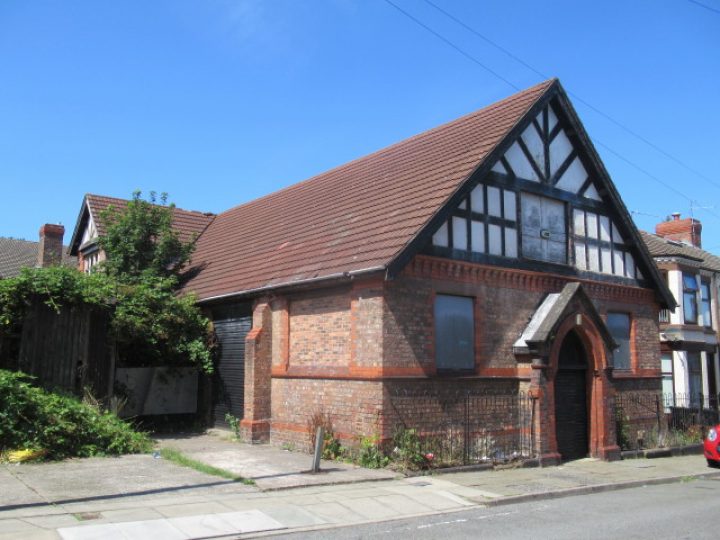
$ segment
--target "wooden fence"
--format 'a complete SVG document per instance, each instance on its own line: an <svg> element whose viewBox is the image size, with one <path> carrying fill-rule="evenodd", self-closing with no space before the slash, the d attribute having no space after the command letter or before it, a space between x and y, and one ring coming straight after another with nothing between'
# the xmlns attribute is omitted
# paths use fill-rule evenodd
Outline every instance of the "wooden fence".
<svg viewBox="0 0 720 540"><path fill-rule="evenodd" d="M19 370L37 377L43 387L60 388L80 396L87 387L96 398L104 399L112 395L114 378L115 350L110 339L108 314L101 310L87 306L62 307L60 313L38 300L29 309L22 328L17 366Z"/></svg>

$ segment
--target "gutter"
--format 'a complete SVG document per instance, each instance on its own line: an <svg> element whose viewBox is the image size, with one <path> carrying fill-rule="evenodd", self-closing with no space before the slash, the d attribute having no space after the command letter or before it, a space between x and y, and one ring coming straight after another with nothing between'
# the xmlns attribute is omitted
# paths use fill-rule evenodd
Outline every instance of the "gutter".
<svg viewBox="0 0 720 540"><path fill-rule="evenodd" d="M325 281L338 280L344 278L350 280L358 276L385 270L385 266L378 266L347 272L341 272L324 276L305 279L289 283L274 285L268 285L239 292L227 293L198 300L197 304L202 304L209 303L236 297L241 297L252 296L267 291L277 289L289 288L301 285L311 284Z"/></svg>

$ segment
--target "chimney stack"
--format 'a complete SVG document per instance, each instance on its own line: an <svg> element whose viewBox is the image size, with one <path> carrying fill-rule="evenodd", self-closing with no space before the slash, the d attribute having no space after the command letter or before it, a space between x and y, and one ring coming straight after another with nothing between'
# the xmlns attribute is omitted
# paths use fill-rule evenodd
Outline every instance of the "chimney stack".
<svg viewBox="0 0 720 540"><path fill-rule="evenodd" d="M63 247L64 225L46 224L40 228L39 235L39 241L37 267L46 267L60 265L62 261L63 251Z"/></svg>
<svg viewBox="0 0 720 540"><path fill-rule="evenodd" d="M657 235L668 239L683 242L701 249L701 236L702 226L699 220L691 218L680 219L680 212L674 212L671 220L660 223L656 225L655 231Z"/></svg>

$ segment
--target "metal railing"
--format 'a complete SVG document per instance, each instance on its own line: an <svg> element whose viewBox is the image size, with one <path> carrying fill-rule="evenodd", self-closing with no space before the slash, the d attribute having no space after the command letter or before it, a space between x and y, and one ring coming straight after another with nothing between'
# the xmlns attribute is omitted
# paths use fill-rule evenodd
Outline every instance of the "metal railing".
<svg viewBox="0 0 720 540"><path fill-rule="evenodd" d="M395 431L412 429L418 434L423 453L432 453L435 465L464 465L482 463L500 463L522 458L535 457L535 435L534 430L535 398L523 393L499 394L470 392L449 392L434 390L395 391L391 393L391 403L395 418Z"/></svg>
<svg viewBox="0 0 720 540"><path fill-rule="evenodd" d="M672 393L666 394L647 392L627 392L616 395L615 402L616 435L618 443L622 449L635 449L643 447L683 445L701 441L707 427L720 423L720 413L718 409L719 396L699 393Z"/></svg>

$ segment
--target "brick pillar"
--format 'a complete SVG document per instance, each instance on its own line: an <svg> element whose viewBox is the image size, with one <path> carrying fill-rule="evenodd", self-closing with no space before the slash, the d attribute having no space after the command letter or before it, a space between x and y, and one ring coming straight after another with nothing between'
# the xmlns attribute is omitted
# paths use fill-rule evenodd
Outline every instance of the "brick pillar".
<svg viewBox="0 0 720 540"><path fill-rule="evenodd" d="M550 466L558 464L562 458L557 451L555 427L554 392L554 385L548 378L549 367L547 358L535 358L532 363L532 370L530 388L530 395L534 398L534 419L535 447L539 462L541 466Z"/></svg>
<svg viewBox="0 0 720 540"><path fill-rule="evenodd" d="M40 228L39 235L39 241L37 267L47 267L60 265L62 261L63 247L64 225L46 224Z"/></svg>
<svg viewBox="0 0 720 540"><path fill-rule="evenodd" d="M253 311L253 321L252 328L245 340L244 414L241 424L241 438L247 442L268 442L270 431L271 407L271 373L272 351L272 311L266 299L261 299L256 304Z"/></svg>

